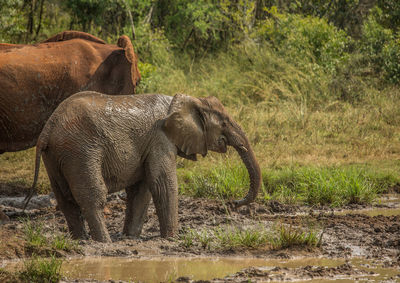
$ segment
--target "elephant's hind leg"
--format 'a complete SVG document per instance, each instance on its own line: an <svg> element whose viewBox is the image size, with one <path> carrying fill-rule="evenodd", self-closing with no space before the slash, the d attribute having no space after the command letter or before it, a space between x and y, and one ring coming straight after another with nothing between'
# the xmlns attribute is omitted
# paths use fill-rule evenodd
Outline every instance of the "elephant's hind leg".
<svg viewBox="0 0 400 283"><path fill-rule="evenodd" d="M151 198L151 193L144 184L144 181L126 189L127 195L126 212L123 233L128 236L135 237L139 237L141 233L142 229L147 213L148 208Z"/></svg>
<svg viewBox="0 0 400 283"><path fill-rule="evenodd" d="M102 178L95 179L94 175L90 178L81 175L73 181L70 185L73 196L80 207L85 219L89 226L91 236L93 240L103 242L112 242L106 227L103 211L106 203L107 189Z"/></svg>
<svg viewBox="0 0 400 283"><path fill-rule="evenodd" d="M63 213L66 219L68 227L72 237L75 239L81 239L86 238L87 234L85 230L84 221L81 212L80 208L76 202L72 197L72 195L67 196L63 195L61 191L57 185L52 185L53 189L58 205L60 209Z"/></svg>
<svg viewBox="0 0 400 283"><path fill-rule="evenodd" d="M111 240L108 232L106 226L103 212L106 201L106 194L98 194L99 186L92 187L80 187L75 189L75 191L78 191L77 201L87 222L89 226L91 236L93 240L103 242L111 242ZM101 190L103 191L103 187Z"/></svg>
<svg viewBox="0 0 400 283"><path fill-rule="evenodd" d="M56 167L49 157L45 156L44 158L50 181L52 189L55 195L58 205L60 209L63 213L66 219L69 230L73 238L78 239L85 238L87 235L85 229L84 223L80 208L72 196L67 182L60 172L55 169Z"/></svg>

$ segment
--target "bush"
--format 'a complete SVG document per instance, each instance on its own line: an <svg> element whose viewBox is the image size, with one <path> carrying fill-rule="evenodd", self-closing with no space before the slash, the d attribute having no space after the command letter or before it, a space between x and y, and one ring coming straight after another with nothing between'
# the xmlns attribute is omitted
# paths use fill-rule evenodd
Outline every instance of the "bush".
<svg viewBox="0 0 400 283"><path fill-rule="evenodd" d="M275 8L271 8L269 11L272 16L268 19L261 23L258 32L258 36L265 39L269 43L278 51L283 55L287 56L301 64L303 62L313 62L323 67L329 72L333 72L337 63L349 56L346 52L349 41L347 34L342 30L340 30L328 23L323 19L312 17L303 17L299 15L287 14L279 14Z"/></svg>
<svg viewBox="0 0 400 283"><path fill-rule="evenodd" d="M394 39L389 42L383 47L382 54L382 59L384 74L386 80L391 83L398 84L400 83L400 37L396 39Z"/></svg>
<svg viewBox="0 0 400 283"><path fill-rule="evenodd" d="M360 44L362 53L366 56L370 63L374 68L377 74L383 73L382 74L387 83L400 83L400 38L394 35L392 30L385 28L378 23L376 16L370 15L365 23L363 27L363 33Z"/></svg>

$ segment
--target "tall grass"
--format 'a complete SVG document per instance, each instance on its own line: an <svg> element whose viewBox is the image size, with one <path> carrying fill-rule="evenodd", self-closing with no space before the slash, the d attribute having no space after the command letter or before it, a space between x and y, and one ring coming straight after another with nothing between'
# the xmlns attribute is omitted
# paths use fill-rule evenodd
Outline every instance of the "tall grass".
<svg viewBox="0 0 400 283"><path fill-rule="evenodd" d="M362 166L323 167L309 166L287 167L263 170L263 188L259 195L259 201L274 199L290 204L325 205L335 207L339 207L351 204L368 204L373 202L379 193L386 191L399 182L399 178L388 172L378 171ZM238 163L219 164L211 168L197 168L193 171L186 169L179 169L180 193L193 196L227 200L240 197L245 195L249 187L248 175L245 166L238 161Z"/></svg>
<svg viewBox="0 0 400 283"><path fill-rule="evenodd" d="M396 183L400 178L400 106L400 89L381 85L379 89L372 83L364 81L355 59L333 71L328 71L314 63L308 63L301 58L293 58L295 52L288 57L266 44L248 43L233 46L226 51L193 58L186 54L175 54L170 51L161 34L156 33L153 44L143 43L142 50L147 54L148 62L142 62L143 76L138 92L153 92L169 94L184 93L195 96L214 95L222 101L233 118L241 124L248 137L263 171L266 192L261 196L266 199L271 198L283 200L289 203L325 204L339 206L351 203L369 203L382 190L380 182L373 172L385 174L388 168ZM180 189L182 193L198 197L210 197L224 199L241 197L248 188L247 174L234 151L230 150L226 156L211 154L196 163L178 160L183 166L179 171ZM0 183L28 188L33 180L34 149L29 151L0 154ZM51 189L44 169L42 165L39 180L41 192L47 192ZM347 169L349 164L365 164L370 168L366 174ZM355 65L360 72L350 72Z"/></svg>

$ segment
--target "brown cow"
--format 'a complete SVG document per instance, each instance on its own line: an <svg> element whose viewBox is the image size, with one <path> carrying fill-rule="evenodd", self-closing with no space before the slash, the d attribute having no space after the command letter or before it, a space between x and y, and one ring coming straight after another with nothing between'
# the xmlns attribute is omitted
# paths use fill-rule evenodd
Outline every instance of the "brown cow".
<svg viewBox="0 0 400 283"><path fill-rule="evenodd" d="M140 79L140 74L137 66L138 60L130 40L127 36L120 36L117 45L106 44L103 40L86 33L75 31L65 31L54 36L39 44L27 45L0 44L0 153L8 151L18 151L34 146L44 124L60 102L75 93L84 90L91 90L111 94L134 94L136 86Z"/></svg>

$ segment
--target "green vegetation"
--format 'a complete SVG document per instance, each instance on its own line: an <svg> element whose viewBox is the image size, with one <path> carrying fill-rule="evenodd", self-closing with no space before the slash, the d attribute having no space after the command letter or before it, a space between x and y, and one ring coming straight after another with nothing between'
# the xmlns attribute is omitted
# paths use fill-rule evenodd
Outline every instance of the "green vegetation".
<svg viewBox="0 0 400 283"><path fill-rule="evenodd" d="M24 261L24 266L18 271L8 271L0 268L0 281L6 283L55 283L60 281L62 277L61 270L61 266L64 260L52 256L49 258L42 258L34 254L31 258Z"/></svg>
<svg viewBox="0 0 400 283"><path fill-rule="evenodd" d="M61 267L63 260L53 256L49 259L37 257L38 256L33 256L32 258L24 262L24 269L18 273L18 278L23 282L43 283L41 282L52 283L59 282L61 279Z"/></svg>
<svg viewBox="0 0 400 283"><path fill-rule="evenodd" d="M322 237L322 232L318 236L318 232L312 229L307 230L309 231L304 231L298 228L293 227L292 225L286 226L281 224L278 230L277 235L272 240L272 247L275 249L283 249L293 247L301 246L316 247L321 245Z"/></svg>
<svg viewBox="0 0 400 283"><path fill-rule="evenodd" d="M180 245L188 249L195 247L200 247L207 250L226 250L255 249L263 248L267 249L281 249L299 246L315 247L320 245L322 240L322 234L313 228L309 227L305 230L289 225L281 224L267 229L260 224L259 226L244 228L232 226L220 226L211 230L205 230L197 231L188 229L179 234L179 239Z"/></svg>
<svg viewBox="0 0 400 283"><path fill-rule="evenodd" d="M48 252L49 249L53 251L68 251L66 252L74 251L78 251L79 249L78 243L74 240L73 241L69 235L58 233L52 234L51 237L47 237L45 232L43 223L39 221L33 222L28 219L24 219L24 233L28 248L35 253Z"/></svg>
<svg viewBox="0 0 400 283"><path fill-rule="evenodd" d="M172 0L165 1L99 0L26 0L5 0L0 5L0 42L23 43L37 42L65 29L74 29L89 32L113 44L122 33L132 36L131 14L135 32L134 47L140 58L139 66L142 76L138 92L153 92L169 94L184 93L198 97L212 95L220 99L235 119L240 122L247 134L262 168L264 186L259 198L260 203L271 199L293 204L341 206L354 203L371 203L379 193L385 192L400 181L400 107L400 30L400 6L398 1L390 0L367 1L349 0L250 1ZM227 200L244 196L248 186L247 173L236 154L231 149L226 156L209 153L208 157L195 163L179 159L179 174L180 193L197 197L208 197ZM19 188L29 188L33 177L34 149L26 152L0 154L0 182ZM50 190L44 167L40 167L39 190L44 193Z"/></svg>
<svg viewBox="0 0 400 283"><path fill-rule="evenodd" d="M378 194L386 191L400 181L395 168L389 171L382 168L378 170L374 167L356 165L338 166L327 167L303 166L276 168L267 168L263 170L263 187L258 199L260 201L276 200L290 204L325 205L336 207L352 204L365 204L372 203L376 198ZM181 180L180 193L196 197L204 197L224 200L240 198L246 194L249 186L249 181L246 168L240 162L232 164L228 163L221 166L203 169L197 168L192 171L185 168L178 171Z"/></svg>

